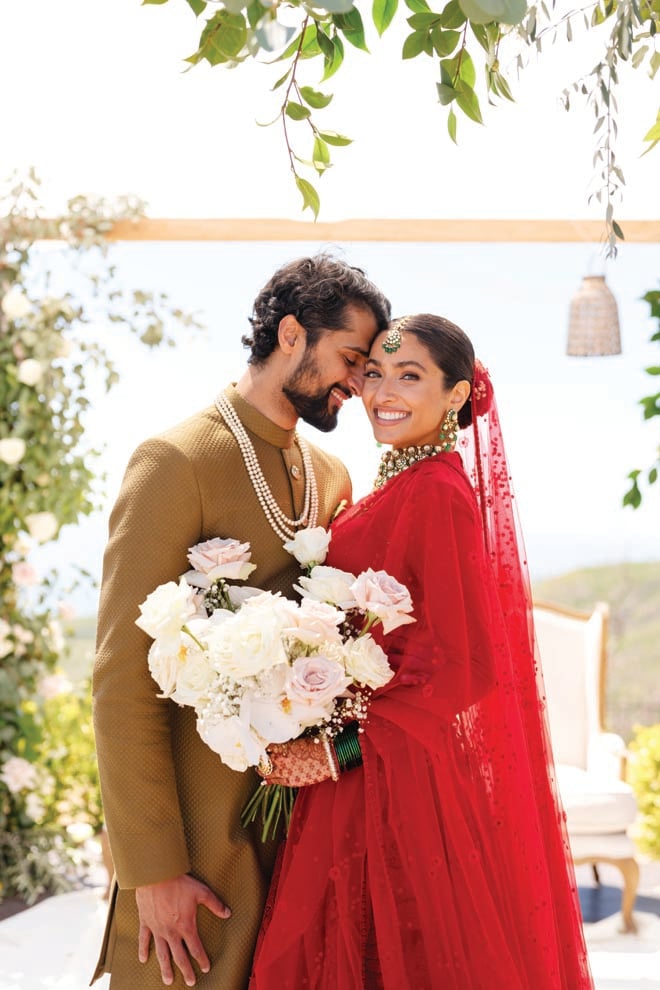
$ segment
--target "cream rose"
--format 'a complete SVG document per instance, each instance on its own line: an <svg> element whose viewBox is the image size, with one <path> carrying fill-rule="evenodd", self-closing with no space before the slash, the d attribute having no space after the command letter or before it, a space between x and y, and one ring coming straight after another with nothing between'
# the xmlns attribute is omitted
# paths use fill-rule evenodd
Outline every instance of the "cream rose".
<svg viewBox="0 0 660 990"><path fill-rule="evenodd" d="M178 583L171 581L161 585L152 592L139 607L141 615L135 620L136 624L155 640L161 640L163 650L170 652L178 652L181 630L189 618L195 615L194 591L182 577Z"/></svg>
<svg viewBox="0 0 660 990"><path fill-rule="evenodd" d="M43 376L43 366L38 360L31 358L21 361L18 367L17 377L19 382L28 386L33 386L37 385Z"/></svg>
<svg viewBox="0 0 660 990"><path fill-rule="evenodd" d="M321 602L327 602L345 610L355 607L356 600L352 590L352 586L356 579L354 575L336 568L327 566L315 566L309 576L299 578L300 586L294 586L305 597Z"/></svg>
<svg viewBox="0 0 660 990"><path fill-rule="evenodd" d="M394 673L389 664L387 656L380 646L373 639L368 633L346 643L345 648L345 658L346 670L357 683L369 686L373 689L381 687L391 679Z"/></svg>
<svg viewBox="0 0 660 990"><path fill-rule="evenodd" d="M216 714L200 717L197 723L198 732L205 743L220 756L222 762L234 770L243 772L250 766L256 766L264 752L264 745L245 718L243 710L240 716L232 716L226 717Z"/></svg>
<svg viewBox="0 0 660 990"><path fill-rule="evenodd" d="M0 439L0 460L10 465L16 464L22 460L25 454L26 448L25 441L19 438L9 438Z"/></svg>
<svg viewBox="0 0 660 990"><path fill-rule="evenodd" d="M292 702L318 708L328 709L329 715L335 699L344 692L351 683L351 679L341 664L321 654L297 658L291 667L286 692L287 696Z"/></svg>
<svg viewBox="0 0 660 990"><path fill-rule="evenodd" d="M232 614L223 622L213 626L209 638L209 651L216 670L221 674L242 679L247 676L255 676L279 663L286 662L287 658L283 642L283 633L288 624L289 603L280 596L263 593L249 599L237 613Z"/></svg>
<svg viewBox="0 0 660 990"><path fill-rule="evenodd" d="M176 677L176 688L171 696L172 700L182 705L188 705L196 707L208 697L209 688L217 676L208 657L195 646L184 646L180 655L180 662Z"/></svg>
<svg viewBox="0 0 660 990"><path fill-rule="evenodd" d="M160 697L169 698L175 690L181 662L181 654L185 655L185 651L180 642L180 640L176 649L168 638L168 647L163 646L163 640L159 639L153 642L149 650L147 660L149 672L161 691Z"/></svg>
<svg viewBox="0 0 660 990"><path fill-rule="evenodd" d="M345 613L324 602L320 602L310 598L303 598L298 608L291 610L291 625L285 632L303 643L313 646L326 642L343 642L338 626L345 620Z"/></svg>
<svg viewBox="0 0 660 990"><path fill-rule="evenodd" d="M311 567L322 564L326 558L331 538L331 534L322 527L314 527L299 530L291 541L284 543L284 549L295 557L298 562L304 567Z"/></svg>
<svg viewBox="0 0 660 990"><path fill-rule="evenodd" d="M58 528L58 521L54 514L50 512L40 512L27 515L25 519L26 525L31 537L41 543L47 542L56 535Z"/></svg>
<svg viewBox="0 0 660 990"><path fill-rule="evenodd" d="M369 568L358 576L351 587L359 608L383 622L383 629L386 634L401 625L416 621L414 617L407 614L412 611L413 605L407 588L386 572Z"/></svg>
<svg viewBox="0 0 660 990"><path fill-rule="evenodd" d="M196 545L189 549L187 556L194 571L186 573L187 580L199 587L208 588L212 582L220 578L231 580L245 580L256 569L256 565L250 563L251 554L248 543L241 543L234 539L215 538Z"/></svg>
<svg viewBox="0 0 660 990"><path fill-rule="evenodd" d="M21 319L28 315L31 308L30 303L27 297L18 286L13 286L2 298L0 305L6 317L11 320Z"/></svg>
<svg viewBox="0 0 660 990"><path fill-rule="evenodd" d="M14 756L8 759L3 765L0 777L12 794L16 794L23 790L32 789L36 784L36 770L35 766L23 758Z"/></svg>

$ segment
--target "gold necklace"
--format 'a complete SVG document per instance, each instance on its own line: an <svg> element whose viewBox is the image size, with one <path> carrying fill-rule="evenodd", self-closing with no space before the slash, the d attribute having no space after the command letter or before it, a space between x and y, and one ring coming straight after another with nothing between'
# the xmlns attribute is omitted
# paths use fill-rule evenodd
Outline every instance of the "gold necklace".
<svg viewBox="0 0 660 990"><path fill-rule="evenodd" d="M294 440L300 450L304 469L305 483L303 507L300 517L292 519L285 514L277 502L268 484L259 464L255 449L241 421L233 407L224 395L219 395L215 401L215 405L238 444L251 483L270 526L283 542L293 539L298 529L317 527L318 511L318 490L310 450L303 438L295 434Z"/></svg>
<svg viewBox="0 0 660 990"><path fill-rule="evenodd" d="M400 473L413 464L443 451L443 446L427 444L420 446L410 446L406 448L394 448L383 453L379 464L378 473L374 483L374 489L379 489L391 478Z"/></svg>

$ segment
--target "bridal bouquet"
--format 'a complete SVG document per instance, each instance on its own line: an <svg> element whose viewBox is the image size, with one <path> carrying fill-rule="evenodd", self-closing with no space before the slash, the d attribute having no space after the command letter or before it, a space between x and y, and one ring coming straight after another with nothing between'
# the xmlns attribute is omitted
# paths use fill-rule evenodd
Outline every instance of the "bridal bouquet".
<svg viewBox="0 0 660 990"><path fill-rule="evenodd" d="M149 669L163 696L194 708L200 737L231 768L241 772L266 760L268 744L288 742L304 734L333 735L344 721L365 714L367 693L387 683L393 674L385 653L368 632L375 623L382 622L385 632L413 620L409 591L383 571L368 570L357 575L323 565L331 535L320 527L301 531L284 547L295 556L305 571L296 587L301 601L288 600L283 595L232 583L245 580L255 568L248 543L216 538L190 548L187 556L192 569L173 581L158 586L142 603L136 624L153 638L148 657ZM264 824L263 837L275 830L282 812L288 821L293 803L293 789L274 785L259 788L244 811L244 825L261 813Z"/></svg>

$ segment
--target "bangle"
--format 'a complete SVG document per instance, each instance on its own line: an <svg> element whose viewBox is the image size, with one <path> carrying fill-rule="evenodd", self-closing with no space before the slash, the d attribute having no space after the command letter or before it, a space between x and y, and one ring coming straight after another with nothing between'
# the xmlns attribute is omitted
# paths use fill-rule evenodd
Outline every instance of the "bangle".
<svg viewBox="0 0 660 990"><path fill-rule="evenodd" d="M331 779L335 782L337 782L339 778L339 764L331 743L328 737L324 734L322 737L322 741L330 770Z"/></svg>
<svg viewBox="0 0 660 990"><path fill-rule="evenodd" d="M334 739L334 746L338 764L341 772L352 769L362 764L362 755L358 735L358 722L352 722L343 729Z"/></svg>

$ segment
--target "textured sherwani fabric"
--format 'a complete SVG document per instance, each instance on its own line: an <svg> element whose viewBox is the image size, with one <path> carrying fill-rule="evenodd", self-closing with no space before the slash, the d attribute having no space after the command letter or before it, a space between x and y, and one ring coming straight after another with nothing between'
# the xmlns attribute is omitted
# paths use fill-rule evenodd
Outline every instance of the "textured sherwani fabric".
<svg viewBox="0 0 660 990"><path fill-rule="evenodd" d="M94 676L94 723L104 809L116 875L107 928L96 975L111 971L111 990L161 990L163 985L153 947L147 965L137 959L138 919L134 888L188 873L206 883L233 910L230 920L218 919L202 906L197 912L200 935L211 960L210 974L197 973L199 990L243 990L247 986L251 960L273 863L274 847L262 844L256 832L240 827L240 811L259 780L253 769L241 774L226 767L196 733L194 711L158 697L158 687L148 672L147 655L151 640L135 623L141 602L161 583L175 580L188 569L187 549L214 536L250 542L255 569L248 584L292 596L300 569L269 524L250 481L238 445L214 405L182 423L140 445L131 458L111 517L103 570ZM230 385L225 392L250 435L260 464L278 504L292 518L302 510L305 474L295 434L267 420ZM350 480L341 462L310 444L319 493L319 525L326 526L341 500L350 501ZM177 969L174 987L186 986Z"/></svg>

